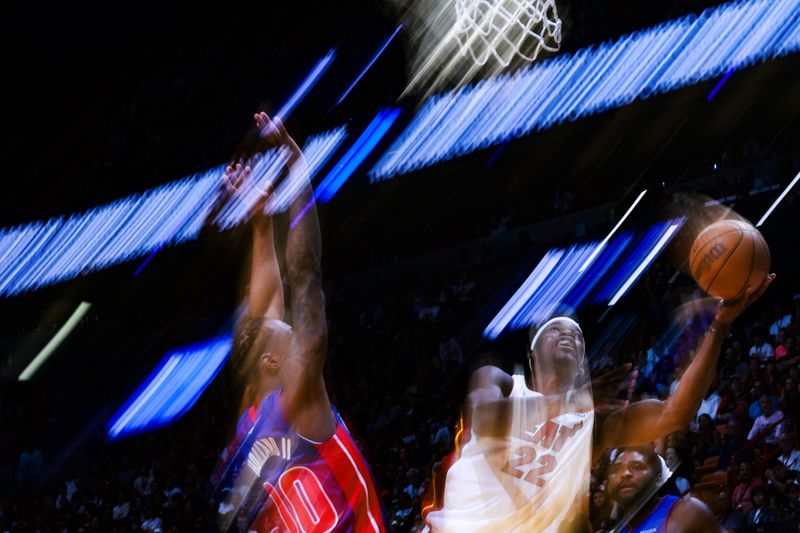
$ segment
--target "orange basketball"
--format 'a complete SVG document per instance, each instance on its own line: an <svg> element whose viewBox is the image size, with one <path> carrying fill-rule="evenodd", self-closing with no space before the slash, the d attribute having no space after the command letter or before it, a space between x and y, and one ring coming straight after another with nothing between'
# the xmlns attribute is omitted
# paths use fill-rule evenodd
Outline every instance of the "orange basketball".
<svg viewBox="0 0 800 533"><path fill-rule="evenodd" d="M745 221L733 220L723 220L708 226L696 238L691 249L689 260L690 271L695 280L702 289L710 295L724 299L735 300L743 295L749 284L755 288L763 282L770 269L770 251L764 238L755 227Z"/></svg>

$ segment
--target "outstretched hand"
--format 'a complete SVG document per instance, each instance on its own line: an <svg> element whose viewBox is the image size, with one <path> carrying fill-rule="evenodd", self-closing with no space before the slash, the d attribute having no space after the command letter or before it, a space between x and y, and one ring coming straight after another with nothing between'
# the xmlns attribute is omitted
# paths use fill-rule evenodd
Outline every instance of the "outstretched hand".
<svg viewBox="0 0 800 533"><path fill-rule="evenodd" d="M715 317L716 322L723 325L728 326L749 306L753 303L767 290L777 276L773 273L766 276L762 283L756 287L748 286L743 296L737 300L731 301L722 300L720 304Z"/></svg>
<svg viewBox="0 0 800 533"><path fill-rule="evenodd" d="M224 192L225 196L224 201L226 202L243 191L247 186L245 181L252 180L252 171L249 165L242 165L240 162L235 164L227 166L223 175ZM259 226L263 226L269 222L269 217L265 212L265 206L274 190L273 184L269 181L264 189L252 183L248 186L258 189L260 194L249 210L249 217L253 223Z"/></svg>
<svg viewBox="0 0 800 533"><path fill-rule="evenodd" d="M287 162L288 167L292 165L302 156L302 152L296 143L288 133L282 121L278 116L272 119L264 112L260 112L253 115L259 132L259 136L271 147L277 147L286 146L289 150L289 158Z"/></svg>

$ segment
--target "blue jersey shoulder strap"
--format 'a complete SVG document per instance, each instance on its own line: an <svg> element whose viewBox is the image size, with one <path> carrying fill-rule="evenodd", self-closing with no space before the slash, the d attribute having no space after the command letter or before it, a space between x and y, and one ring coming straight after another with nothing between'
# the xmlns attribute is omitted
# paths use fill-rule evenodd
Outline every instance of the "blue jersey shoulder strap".
<svg viewBox="0 0 800 533"><path fill-rule="evenodd" d="M654 510L641 522L635 525L628 524L620 530L620 533L665 533L667 520L672 507L681 499L677 496L667 495L662 498Z"/></svg>

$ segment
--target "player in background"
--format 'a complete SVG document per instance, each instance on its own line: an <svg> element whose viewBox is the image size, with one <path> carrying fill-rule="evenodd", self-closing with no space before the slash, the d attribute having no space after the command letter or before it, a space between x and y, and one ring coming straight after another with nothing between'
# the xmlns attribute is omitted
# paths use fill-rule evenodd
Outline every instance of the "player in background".
<svg viewBox="0 0 800 533"><path fill-rule="evenodd" d="M606 491L616 506L616 513L621 520L614 530L620 533L710 533L721 532L722 528L706 505L696 498L690 496L658 495L658 491L672 474L663 459L649 446L636 446L616 450L616 455L609 466L607 472Z"/></svg>
<svg viewBox="0 0 800 533"><path fill-rule="evenodd" d="M596 408L586 360L583 333L578 323L569 317L558 317L545 322L531 337L528 354L533 383L528 384L522 371L512 376L492 365L483 366L472 374L464 409L466 442L458 458L447 471L442 499L437 509L426 514L426 524L433 532L524 531L582 531L587 524L590 471L593 458L610 448L645 444L682 428L693 418L713 377L722 343L733 321L768 288L775 276L770 274L759 287L748 287L744 297L734 302L723 302L674 394L666 400L645 400L609 409Z"/></svg>
<svg viewBox="0 0 800 533"><path fill-rule="evenodd" d="M336 410L329 400L323 377L327 346L325 306L321 280L321 240L313 193L306 173L301 175L305 185L289 207L290 227L286 241L285 260L289 283L292 326L284 322L284 295L273 235L272 218L263 211L272 188L268 187L252 212L253 239L251 268L246 316L237 324L232 359L244 387L243 411L231 444L226 448L215 476L218 488L228 496L221 506L223 531L235 527L262 532L385 532L384 518L371 473ZM273 146L286 146L290 154L287 164L291 172L306 172L303 155L278 118L274 122L263 112L255 116L257 128ZM235 195L243 180L250 179L250 168L239 164L226 170L225 179L229 194Z"/></svg>

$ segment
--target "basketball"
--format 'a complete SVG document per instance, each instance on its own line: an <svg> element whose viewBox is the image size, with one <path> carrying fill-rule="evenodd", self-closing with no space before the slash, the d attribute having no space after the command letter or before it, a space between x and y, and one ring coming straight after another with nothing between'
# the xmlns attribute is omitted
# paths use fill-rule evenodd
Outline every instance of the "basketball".
<svg viewBox="0 0 800 533"><path fill-rule="evenodd" d="M722 220L707 227L696 237L690 252L690 270L694 279L703 290L713 296L728 300L734 300L744 295L746 289L750 284L755 288L762 283L769 271L770 265L770 252L767 244L760 232L753 226L745 221L735 220Z"/></svg>

